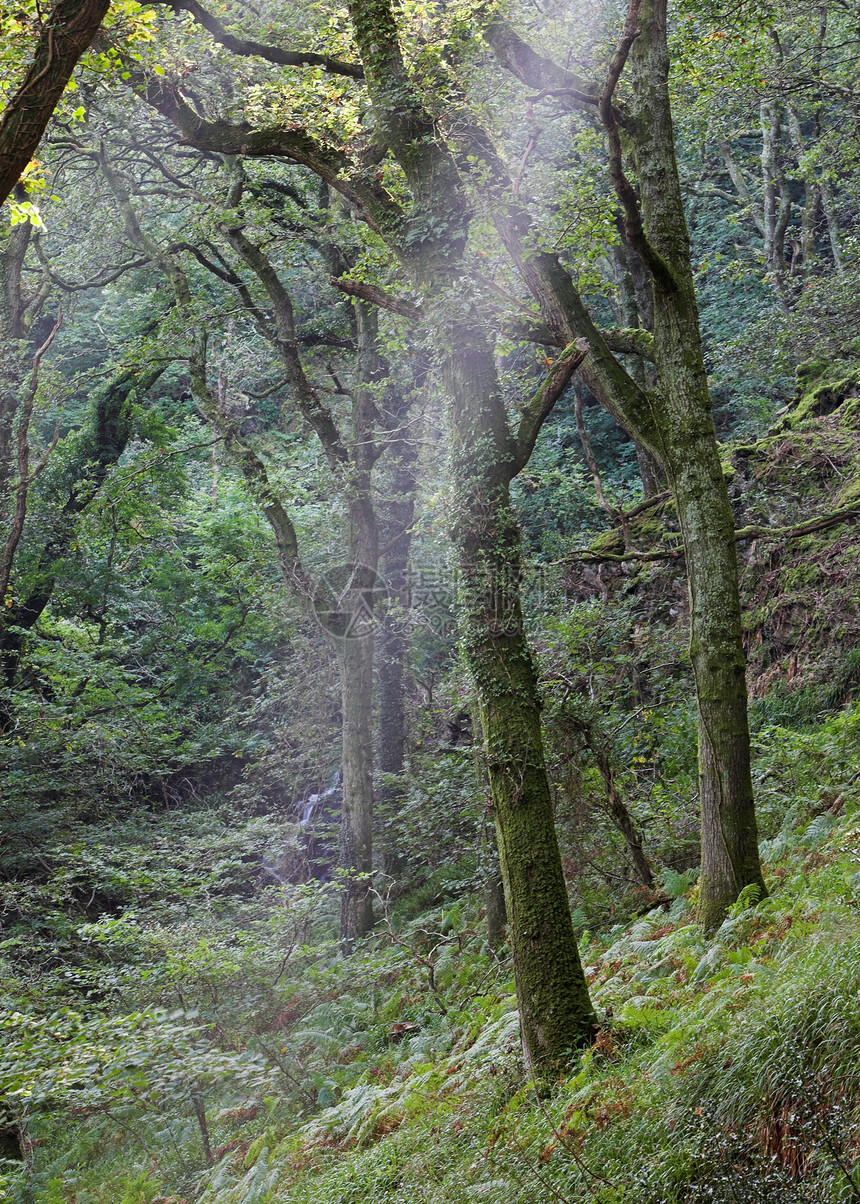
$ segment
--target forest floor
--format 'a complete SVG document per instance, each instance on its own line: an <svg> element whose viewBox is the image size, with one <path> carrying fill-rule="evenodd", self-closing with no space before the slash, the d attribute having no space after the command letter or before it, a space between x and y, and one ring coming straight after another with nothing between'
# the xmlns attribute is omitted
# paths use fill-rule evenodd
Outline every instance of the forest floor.
<svg viewBox="0 0 860 1204"><path fill-rule="evenodd" d="M536 1093L522 1066L509 965L486 948L476 908L468 901L404 918L345 963L330 940L314 940L335 914L327 888L306 890L303 901L273 892L237 907L241 881L218 900L205 882L189 883L184 900L158 903L133 855L124 868L138 880L139 906L76 931L98 954L98 980L125 1000L121 1015L58 1008L38 1034L21 1013L3 1020L8 1037L15 1036L22 1082L30 1049L34 1114L30 1185L7 1184L10 1197L54 1204L198 1199L211 1204L490 1201L761 1201L858 1199L856 1102L860 1093L860 778L857 771L860 707L853 705L806 731L774 727L759 731L756 775L764 824L772 835L763 843L769 898L740 900L718 932L706 938L694 921L695 876L665 872L661 885L675 900L609 932L582 933L581 947L602 1030L549 1095ZM232 864L225 834L211 821L190 857L214 850L210 868ZM169 1013L151 1006L172 996L186 1006ZM38 1112L39 1093L67 1103Z"/></svg>

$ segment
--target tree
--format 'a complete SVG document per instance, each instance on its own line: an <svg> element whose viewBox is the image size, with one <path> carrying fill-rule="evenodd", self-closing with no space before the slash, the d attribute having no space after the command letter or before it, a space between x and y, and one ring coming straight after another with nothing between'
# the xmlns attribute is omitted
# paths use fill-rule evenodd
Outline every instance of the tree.
<svg viewBox="0 0 860 1204"><path fill-rule="evenodd" d="M348 877L344 888L341 931L344 952L374 928L372 882L374 629L370 610L380 605L378 514L372 478L376 465L394 443L401 464L412 456L404 427L415 392L401 387L380 356L376 308L360 298L346 302L352 326L351 338L332 341L355 352L350 388L337 387L349 400L345 424L326 402L303 364L296 328L294 303L283 276L266 250L246 233L246 226L263 222L263 207L257 215L240 158L231 161L220 182L229 219L222 219L213 201L218 238L229 245L245 275L231 265L211 239L202 246L190 241L165 245L146 230L132 198L133 184L102 149L96 157L120 212L126 237L170 282L190 350L192 392L202 413L221 431L276 533L286 582L322 620L336 655L341 678L343 799L341 833L341 864ZM207 342L194 308L196 291L180 259L186 253L237 294L254 327L273 351L292 404L319 442L342 507L346 558L316 586L308 569L293 520L277 497L266 455L244 431L226 396L210 384L207 360ZM323 267L348 266L348 254L329 234L320 242L319 233L298 223L299 232L325 254ZM175 174L156 157L154 162L165 178L176 184ZM401 663L405 651L401 642L396 652ZM405 529L393 541L403 543Z"/></svg>
<svg viewBox="0 0 860 1204"><path fill-rule="evenodd" d="M688 233L677 165L669 84L666 0L631 0L622 35L602 84L579 78L536 53L500 18L489 23L485 36L503 64L526 84L568 98L568 103L597 115L605 131L608 148L608 171L623 221L626 240L646 268L654 309L653 356L658 386L649 392L638 385L617 362L595 325L569 275L554 254L528 248L529 216L507 199L511 192L503 165L486 151L496 184L497 218L501 234L558 342L582 338L590 350L581 372L596 397L663 467L675 497L685 550L690 596L691 644L699 718L700 809L703 823L699 915L704 925L712 928L747 885L765 892L759 859L751 773L746 681L733 517L718 450L703 355ZM626 67L633 90L621 106L615 94ZM636 186L626 172L625 157L634 165Z"/></svg>

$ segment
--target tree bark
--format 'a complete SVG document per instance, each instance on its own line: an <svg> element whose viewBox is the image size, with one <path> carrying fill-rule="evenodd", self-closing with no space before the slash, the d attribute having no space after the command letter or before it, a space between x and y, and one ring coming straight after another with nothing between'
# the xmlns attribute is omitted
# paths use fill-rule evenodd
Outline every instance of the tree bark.
<svg viewBox="0 0 860 1204"><path fill-rule="evenodd" d="M553 806L545 760L536 674L525 634L520 603L521 537L511 506L509 484L513 475L503 403L492 353L478 327L461 320L448 329L444 381L453 409L454 449L452 469L456 490L456 524L453 534L462 576L461 600L462 648L476 687L493 806L525 1054L529 1068L544 1076L562 1067L568 1049L592 1038L595 1021L576 945L554 823Z"/></svg>
<svg viewBox="0 0 860 1204"><path fill-rule="evenodd" d="M811 267L817 257L815 241L815 228L818 208L821 198L821 191L816 176L815 169L802 166L805 150L800 122L797 111L789 104L787 110L789 134L804 186L804 203L801 215L801 247L804 269Z"/></svg>
<svg viewBox="0 0 860 1204"><path fill-rule="evenodd" d="M822 206L825 216L832 256L836 270L839 275L844 275L846 270L841 247L841 237L835 200L832 185L828 179L823 179L821 183L821 194Z"/></svg>
<svg viewBox="0 0 860 1204"><path fill-rule="evenodd" d="M650 244L668 269L668 276L655 272L655 359L666 410L659 425L663 454L676 500L686 556L690 597L690 655L695 677L699 722L699 767L702 838L699 915L706 928L716 925L746 885L756 885L763 894L750 766L750 744L734 521L717 445L703 355L688 236L675 154L669 95L665 0L645 0L640 11L641 36L632 45L630 67L636 103L635 157L642 198L642 213Z"/></svg>
<svg viewBox="0 0 860 1204"><path fill-rule="evenodd" d="M487 943L491 951L497 950L505 939L508 920L504 881L498 856L498 842L494 841L485 881L486 901ZM474 761L477 791L485 802L491 801L492 796L485 755L485 741L480 707L477 698L473 698L469 708L472 722L474 746Z"/></svg>
<svg viewBox="0 0 860 1204"><path fill-rule="evenodd" d="M58 0L42 29L36 46L33 61L16 93L9 101L0 119L0 203L10 194L36 150L40 140L80 57L91 44L109 8L109 0Z"/></svg>

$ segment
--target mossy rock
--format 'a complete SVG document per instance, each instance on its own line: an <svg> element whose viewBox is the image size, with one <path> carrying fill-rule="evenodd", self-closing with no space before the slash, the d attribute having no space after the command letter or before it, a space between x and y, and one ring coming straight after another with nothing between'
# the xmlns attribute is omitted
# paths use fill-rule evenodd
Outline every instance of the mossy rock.
<svg viewBox="0 0 860 1204"><path fill-rule="evenodd" d="M621 554L624 550L623 534L619 528L611 528L598 536L589 546L589 551L596 555L612 555Z"/></svg>
<svg viewBox="0 0 860 1204"><path fill-rule="evenodd" d="M846 425L856 425L860 412L860 366L851 362L816 359L799 366L796 373L797 389L797 400L782 422L781 429L794 428L842 409L841 421Z"/></svg>
<svg viewBox="0 0 860 1204"><path fill-rule="evenodd" d="M636 546L650 547L661 542L666 530L661 511L665 510L665 503L660 505L660 515L653 511L635 516L629 520L629 529L630 535ZM598 535L589 546L589 552L594 555L622 555L625 551L623 534L620 527L614 527Z"/></svg>

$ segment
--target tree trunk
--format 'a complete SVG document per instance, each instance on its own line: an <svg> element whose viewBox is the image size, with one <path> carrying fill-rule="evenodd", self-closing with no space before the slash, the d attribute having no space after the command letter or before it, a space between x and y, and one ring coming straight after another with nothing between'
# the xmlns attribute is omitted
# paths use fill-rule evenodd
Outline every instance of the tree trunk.
<svg viewBox="0 0 860 1204"><path fill-rule="evenodd" d="M371 476L374 459L375 406L372 387L380 374L377 315L373 307L359 300L355 306L358 337L358 371L352 406L352 468L346 487L349 529L349 561L355 577L348 597L352 608L349 628L335 641L342 683L343 731L343 795L341 833L341 868L349 875L341 906L341 946L347 954L374 926L372 891L373 852L372 833L374 800L373 781L373 674L374 652L373 609L377 602L378 532L371 491Z"/></svg>
<svg viewBox="0 0 860 1204"><path fill-rule="evenodd" d="M781 155L782 126L779 102L771 98L765 98L760 105L762 137L762 169L764 200L764 245L766 270L772 283L783 312L788 313L790 308L786 292L785 238L791 209L791 201L784 178L780 159Z"/></svg>
<svg viewBox="0 0 860 1204"><path fill-rule="evenodd" d="M373 927L372 880L373 859L372 834L374 801L372 724L374 643L373 612L377 599L378 533L371 487L373 467L377 456L375 441L377 412L373 389L383 375L378 354L378 323L375 308L359 300L353 308L358 343L356 380L351 409L351 438L347 449L331 410L323 404L305 372L298 349L291 296L266 253L237 226L225 231L233 246L264 287L274 310L274 338L270 338L278 353L294 399L305 420L316 433L338 485L343 485L347 512L347 565L334 566L332 592L337 603L326 624L338 661L342 693L342 757L343 791L340 840L340 867L345 876L341 910L341 950L346 956ZM241 171L236 172L236 193L241 193Z"/></svg>
<svg viewBox="0 0 860 1204"><path fill-rule="evenodd" d="M805 150L800 122L796 111L790 104L787 109L789 132L794 153L801 171L804 187L804 203L801 215L801 247L804 269L811 267L817 257L815 241L815 228L821 195L814 167L802 167Z"/></svg>
<svg viewBox="0 0 860 1204"><path fill-rule="evenodd" d="M487 935L488 947L493 951L497 950L504 941L508 922L504 882L498 857L498 842L493 840L488 871L485 879ZM470 705L470 711L473 731L476 789L485 803L491 802L492 797L485 755L485 742L480 708L477 699L473 698Z"/></svg>
<svg viewBox="0 0 860 1204"><path fill-rule="evenodd" d="M19 402L25 367L20 341L24 338L22 295L22 273L24 258L29 244L32 226L28 222L15 225L5 237L5 244L0 252L0 518L4 517L8 495L11 472L14 422Z"/></svg>
<svg viewBox="0 0 860 1204"><path fill-rule="evenodd" d="M490 950L496 952L504 942L507 925L507 909L505 895L504 881L500 871L492 877L487 892L486 912L487 932L487 943Z"/></svg>
<svg viewBox="0 0 860 1204"><path fill-rule="evenodd" d="M835 201L830 180L824 179L821 184L821 198L827 226L830 245L834 263L838 275L844 275L846 270L841 248L841 238Z"/></svg>
<svg viewBox="0 0 860 1204"><path fill-rule="evenodd" d="M641 258L631 249L624 238L622 225L622 244L614 248L614 260L616 281L619 296L621 325L625 328L634 329L642 325L653 334L653 291ZM634 438L639 472L643 490L643 496L646 500L660 493L663 487L662 476L659 464L644 444ZM627 368L632 378L643 389L649 387L646 366L641 356L627 356ZM641 323L643 305L646 317Z"/></svg>
<svg viewBox="0 0 860 1204"><path fill-rule="evenodd" d="M343 719L342 736L343 799L340 835L340 860L342 868L347 875L341 906L341 947L345 954L351 953L357 941L368 934L374 926L372 894L373 741L372 736L373 634L370 630L362 635L341 640L337 653L341 678Z"/></svg>
<svg viewBox="0 0 860 1204"><path fill-rule="evenodd" d="M632 44L631 75L637 100L635 154L644 222L650 244L666 271L655 269L655 358L664 406L657 411L664 459L676 500L686 557L690 598L690 655L694 671L699 719L699 770L703 841L698 914L706 928L716 925L747 884L765 890L760 867L750 765L750 744L734 521L717 445L703 356L689 245L676 162L667 78L669 65L666 43L665 0L645 1L640 12L643 35Z"/></svg>
<svg viewBox="0 0 860 1204"><path fill-rule="evenodd" d="M547 1076L563 1066L569 1050L592 1039L595 1019L576 945L554 823L553 806L544 754L536 674L523 627L520 597L521 555L520 533L511 508L509 439L493 356L478 328L462 320L447 332L448 351L443 378L453 409L454 442L453 479L457 490L455 540L462 577L462 648L476 688L491 790L526 1062L537 1075Z"/></svg>
<svg viewBox="0 0 860 1204"><path fill-rule="evenodd" d="M418 448L416 440L410 437L403 421L409 403L408 399L389 417L396 426L387 442L388 470L384 477L387 500L380 510L381 573L388 591L388 601L377 632L378 721L377 732L377 763L380 773L386 776L376 791L381 806L394 810L400 805L403 790L397 779L404 773L407 735L405 696L409 640L407 615L409 604L409 559L415 510L416 476ZM384 872L395 877L402 871L402 860L396 849L386 848L383 857Z"/></svg>

